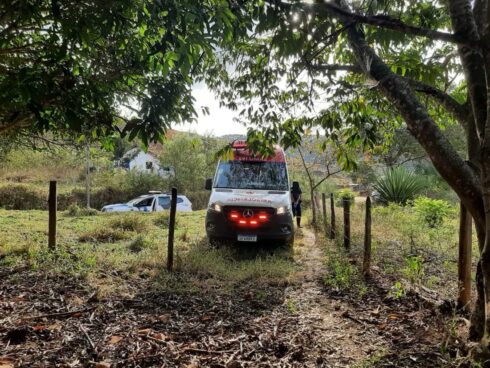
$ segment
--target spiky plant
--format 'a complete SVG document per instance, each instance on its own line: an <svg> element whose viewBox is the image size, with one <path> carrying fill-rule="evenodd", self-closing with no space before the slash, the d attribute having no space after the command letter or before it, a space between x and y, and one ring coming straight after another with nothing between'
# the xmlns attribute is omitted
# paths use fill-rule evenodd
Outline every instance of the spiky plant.
<svg viewBox="0 0 490 368"><path fill-rule="evenodd" d="M386 204L389 203L395 203L405 205L408 201L413 199L424 187L424 182L421 178L416 176L413 172L409 171L402 167L398 167L394 168L391 168L386 171L384 176L377 180L374 185L374 189L379 193L379 201Z"/></svg>

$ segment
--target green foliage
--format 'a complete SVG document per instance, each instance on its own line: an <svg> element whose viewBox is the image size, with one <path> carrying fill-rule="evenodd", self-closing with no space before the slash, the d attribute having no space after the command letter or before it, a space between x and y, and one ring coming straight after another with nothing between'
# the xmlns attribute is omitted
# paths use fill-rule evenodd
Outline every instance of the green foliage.
<svg viewBox="0 0 490 368"><path fill-rule="evenodd" d="M353 206L355 203L355 194L352 190L348 188L344 188L336 192L335 197L337 198L336 205L339 207L343 206L343 201L344 199L349 200L350 205Z"/></svg>
<svg viewBox="0 0 490 368"><path fill-rule="evenodd" d="M294 314L298 312L298 309L296 301L292 299L288 299L286 303L286 306L288 310L291 314Z"/></svg>
<svg viewBox="0 0 490 368"><path fill-rule="evenodd" d="M419 283L424 275L423 260L422 256L411 256L413 255L405 257L404 262L405 260L405 266L402 270L402 273L408 278L411 283Z"/></svg>
<svg viewBox="0 0 490 368"><path fill-rule="evenodd" d="M110 220L106 223L105 227L109 227L114 229L118 229L124 231L134 231L140 233L145 231L148 227L148 223L145 218L136 213L121 213L117 214L114 214Z"/></svg>
<svg viewBox="0 0 490 368"><path fill-rule="evenodd" d="M414 208L420 219L427 225L431 228L436 228L441 226L445 218L449 216L454 210L449 203L443 200L435 199L431 199L426 197L420 196L415 199L414 204Z"/></svg>
<svg viewBox="0 0 490 368"><path fill-rule="evenodd" d="M113 243L127 238L128 236L123 230L119 229L112 228L107 226L100 226L89 229L81 234L78 238L79 241L83 243L89 242L92 243Z"/></svg>
<svg viewBox="0 0 490 368"><path fill-rule="evenodd" d="M453 203L459 203L459 198L446 181L439 174L431 163L425 163L423 162L416 166L415 171L416 174L423 178L425 182L425 188L423 192L426 196L431 198L440 199Z"/></svg>
<svg viewBox="0 0 490 368"><path fill-rule="evenodd" d="M352 154L353 149L386 152L392 143L396 148L387 153L387 163L396 164L418 156L421 148L409 135L401 115L378 89L380 85L373 85L371 76L366 76L359 66L346 32L336 12L314 12L302 1L294 1L278 6L260 2L263 6L251 14L257 26L243 37L243 42L234 43L227 53L215 59L206 76L207 83L217 91L229 108L240 112L240 120L253 126L248 133L248 139L257 147L270 147L272 142L280 142L285 146L298 147L309 130L317 129L338 146L337 161L343 169L354 169L356 164ZM447 55L456 51L456 45L423 38L415 38L380 27L359 24L358 30L366 37L367 42L394 73L406 79L407 83L417 81L449 93L461 103L466 99L464 84L453 75L463 75L458 58L448 60ZM357 1L347 2L350 11L363 16L377 15L400 19L408 24L419 25L433 29L450 29L449 12L445 3L424 0L415 2L385 1ZM432 99L433 94L420 93L431 117L441 126L457 125L454 116ZM404 130L404 140L392 139L395 131ZM318 108L326 102L330 106L324 109Z"/></svg>
<svg viewBox="0 0 490 368"><path fill-rule="evenodd" d="M214 48L232 42L235 34L246 34L249 21L243 18L242 7L233 7L227 2L219 0L201 1L188 0L174 1L124 0L108 3L103 1L75 2L41 0L39 1L0 2L0 27L3 31L0 46L2 56L2 72L0 76L0 129L27 129L36 134L42 134L48 131L58 134L72 133L84 140L100 137L109 137L105 144L112 145L112 135L121 131L131 139L139 136L145 145L151 140L159 140L171 122L191 121L196 117L191 88L200 66L212 58ZM129 106L132 116L120 117L120 106Z"/></svg>
<svg viewBox="0 0 490 368"><path fill-rule="evenodd" d="M16 185L0 186L0 207L17 210L36 209L42 209L47 208L47 197L46 193L43 193L30 186L20 184Z"/></svg>
<svg viewBox="0 0 490 368"><path fill-rule="evenodd" d="M214 154L218 148L219 142L217 139L206 137L201 137L188 134L177 134L165 143L160 159L162 165L172 167L175 173L175 177L172 181L172 186L176 186L180 193L198 192L203 190L205 179L213 176L217 161Z"/></svg>
<svg viewBox="0 0 490 368"><path fill-rule="evenodd" d="M389 292L389 295L394 298L397 299L399 299L405 296L406 292L406 291L401 282L399 281L398 281L394 283Z"/></svg>
<svg viewBox="0 0 490 368"><path fill-rule="evenodd" d="M130 251L134 253L138 253L150 247L151 245L149 241L143 236L139 235L128 244L128 248Z"/></svg>
<svg viewBox="0 0 490 368"><path fill-rule="evenodd" d="M72 217L89 216L94 216L98 214L100 212L93 208L81 208L76 204L72 204L67 208L66 213L65 211L66 216Z"/></svg>
<svg viewBox="0 0 490 368"><path fill-rule="evenodd" d="M136 213L120 213L118 214L111 215L109 219L98 225L89 229L81 234L78 238L80 242L111 243L116 242L128 238L129 236L128 232L134 232L141 233L147 230L149 225L147 219Z"/></svg>
<svg viewBox="0 0 490 368"><path fill-rule="evenodd" d="M325 277L324 282L325 284L338 290L347 289L351 288L357 280L358 275L358 271L349 261L347 255L337 255L328 260L328 264L329 274Z"/></svg>
<svg viewBox="0 0 490 368"><path fill-rule="evenodd" d="M130 170L122 177L123 181L119 184L125 191L129 197L133 198L143 194L145 194L152 190L156 190L165 191L169 188L169 181L163 178L156 174L142 173L134 170Z"/></svg>
<svg viewBox="0 0 490 368"><path fill-rule="evenodd" d="M385 204L390 203L396 203L404 205L410 200L414 198L424 187L423 181L412 172L408 171L402 167L395 167L397 168L388 169L383 177L377 180L373 187L379 194L379 201Z"/></svg>

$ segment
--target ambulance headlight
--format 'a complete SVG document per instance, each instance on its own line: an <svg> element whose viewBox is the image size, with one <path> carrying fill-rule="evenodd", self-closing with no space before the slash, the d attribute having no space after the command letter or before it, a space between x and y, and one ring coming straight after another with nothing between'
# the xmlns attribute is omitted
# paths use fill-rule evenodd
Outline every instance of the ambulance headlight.
<svg viewBox="0 0 490 368"><path fill-rule="evenodd" d="M212 203L210 206L211 209L217 212L222 212L222 206L216 203Z"/></svg>
<svg viewBox="0 0 490 368"><path fill-rule="evenodd" d="M275 212L279 215L287 213L289 210L290 209L286 206L282 206L277 208L277 212Z"/></svg>

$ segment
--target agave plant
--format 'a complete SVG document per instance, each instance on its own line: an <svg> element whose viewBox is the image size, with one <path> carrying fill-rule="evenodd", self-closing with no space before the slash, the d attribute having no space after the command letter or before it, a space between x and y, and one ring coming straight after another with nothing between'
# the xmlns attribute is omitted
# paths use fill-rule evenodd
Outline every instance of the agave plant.
<svg viewBox="0 0 490 368"><path fill-rule="evenodd" d="M384 176L376 181L373 188L379 193L379 201L386 204L389 203L395 203L405 205L410 200L414 198L416 194L420 193L424 186L424 182L421 178L416 176L413 172L409 171L402 167L398 167L394 168L391 168L386 171Z"/></svg>

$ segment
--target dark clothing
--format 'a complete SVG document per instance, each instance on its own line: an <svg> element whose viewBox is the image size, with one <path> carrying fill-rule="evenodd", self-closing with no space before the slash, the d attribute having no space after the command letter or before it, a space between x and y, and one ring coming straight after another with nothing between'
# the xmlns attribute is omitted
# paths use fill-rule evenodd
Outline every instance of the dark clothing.
<svg viewBox="0 0 490 368"><path fill-rule="evenodd" d="M293 215L296 217L301 217L302 214L301 209L301 199L300 199L302 192L300 188L298 187L293 187L291 191L292 201L292 205Z"/></svg>
<svg viewBox="0 0 490 368"><path fill-rule="evenodd" d="M294 202L292 206L293 216L297 217L301 217L302 215L301 207L301 203L299 201L296 205Z"/></svg>

